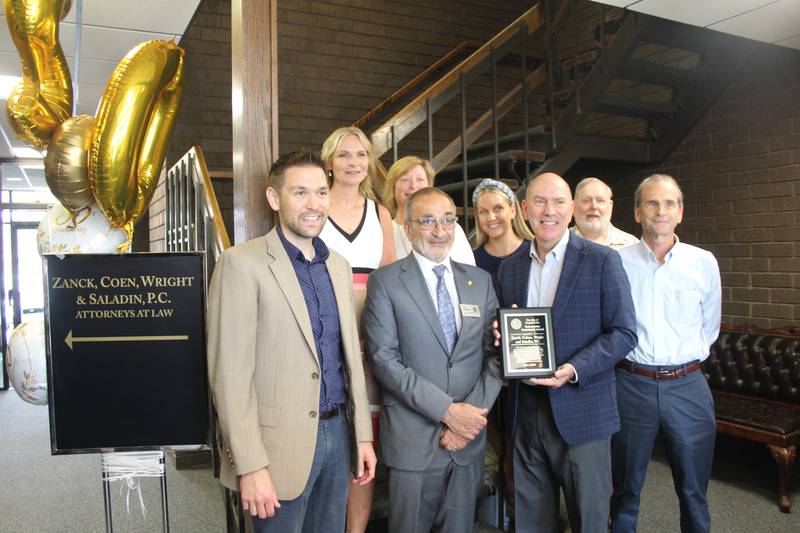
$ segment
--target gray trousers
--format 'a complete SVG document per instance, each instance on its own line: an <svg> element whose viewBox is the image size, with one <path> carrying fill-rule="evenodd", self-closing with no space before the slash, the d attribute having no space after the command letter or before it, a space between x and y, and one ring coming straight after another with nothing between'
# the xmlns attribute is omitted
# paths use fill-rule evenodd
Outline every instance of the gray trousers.
<svg viewBox="0 0 800 533"><path fill-rule="evenodd" d="M448 452L440 448L430 466L424 472L410 471L388 467L389 493L389 533L429 533L430 531L446 533L458 533L471 532L474 527L475 507L478 487L483 471L483 454L480 460L466 466L458 465L452 461Z"/></svg>
<svg viewBox="0 0 800 533"><path fill-rule="evenodd" d="M540 387L520 385L519 404L514 443L513 461L515 492L515 525L517 533L559 532L559 510L560 488L564 491L569 519L572 531L584 533L608 533L609 505L612 489L610 450L610 438L594 441L578 446L568 446L559 433L555 425L547 393Z"/></svg>

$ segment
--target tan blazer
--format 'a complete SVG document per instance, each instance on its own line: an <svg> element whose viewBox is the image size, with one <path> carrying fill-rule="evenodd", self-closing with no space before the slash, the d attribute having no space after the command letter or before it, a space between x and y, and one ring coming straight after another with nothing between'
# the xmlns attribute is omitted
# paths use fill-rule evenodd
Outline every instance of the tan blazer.
<svg viewBox="0 0 800 533"><path fill-rule="evenodd" d="M304 490L309 475L316 443L320 389L320 370L311 325L302 291L289 258L277 233L274 229L266 235L226 250L218 260L209 288L207 320L209 380L225 444L220 471L221 482L230 489L238 490L238 476L267 466L280 499L294 499ZM353 304L352 273L345 259L332 251L326 263L337 300L349 401L354 405L356 438L359 442L372 441L372 432Z"/></svg>

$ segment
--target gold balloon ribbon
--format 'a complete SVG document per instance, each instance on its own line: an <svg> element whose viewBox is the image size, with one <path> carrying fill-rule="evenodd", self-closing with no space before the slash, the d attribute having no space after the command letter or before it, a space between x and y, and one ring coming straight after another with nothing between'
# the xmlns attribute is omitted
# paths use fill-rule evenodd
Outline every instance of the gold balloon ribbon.
<svg viewBox="0 0 800 533"><path fill-rule="evenodd" d="M71 211L78 210L94 203L94 199L88 175L88 155L91 139L95 126L95 118L87 115L79 115L66 120L56 128L49 142L46 156L44 161L45 169L45 178L52 193L64 207Z"/></svg>
<svg viewBox="0 0 800 533"><path fill-rule="evenodd" d="M119 64L112 75L101 100L89 154L89 176L95 198L108 219L118 227L132 226L136 219L144 213L155 189L182 95L183 63L184 51L171 41L154 40L143 43L131 50Z"/></svg>
<svg viewBox="0 0 800 533"><path fill-rule="evenodd" d="M73 98L70 72L58 39L59 20L66 16L71 4L70 0L4 0L4 9L10 33L20 56L23 74L22 79L14 88L8 98L7 112L10 123L19 138L25 141L38 150L43 150L55 128L71 115Z"/></svg>

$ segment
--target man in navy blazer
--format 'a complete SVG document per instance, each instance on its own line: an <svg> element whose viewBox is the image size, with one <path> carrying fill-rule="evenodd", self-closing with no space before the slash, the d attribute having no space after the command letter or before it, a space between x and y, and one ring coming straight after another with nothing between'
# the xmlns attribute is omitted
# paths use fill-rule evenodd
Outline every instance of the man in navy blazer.
<svg viewBox="0 0 800 533"><path fill-rule="evenodd" d="M570 234L567 229L573 214L574 204L569 186L560 176L547 172L530 181L522 206L535 236L530 249L517 252L503 262L498 273L498 294L501 307L551 307L557 369L553 377L511 382L517 402L514 431L515 526L518 533L557 530L560 489L564 491L572 531L607 532L611 489L610 438L620 427L615 387L615 365L637 345L636 324L629 283L617 251Z"/></svg>

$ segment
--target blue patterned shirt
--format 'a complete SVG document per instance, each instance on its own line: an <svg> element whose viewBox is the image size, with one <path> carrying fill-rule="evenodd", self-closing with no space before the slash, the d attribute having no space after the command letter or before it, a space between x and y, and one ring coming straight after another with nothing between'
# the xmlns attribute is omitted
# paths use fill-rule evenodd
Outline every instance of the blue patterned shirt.
<svg viewBox="0 0 800 533"><path fill-rule="evenodd" d="M309 262L300 250L286 239L279 225L277 232L291 261L303 294L311 324L322 376L320 388L320 412L330 411L346 401L339 316L336 298L325 261L329 255L329 250L322 240L316 236L312 242L316 256Z"/></svg>

